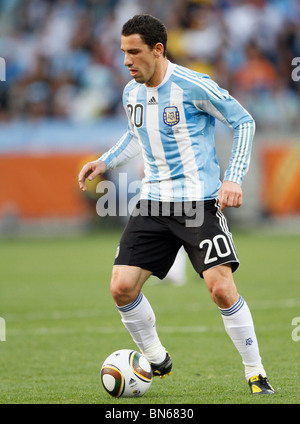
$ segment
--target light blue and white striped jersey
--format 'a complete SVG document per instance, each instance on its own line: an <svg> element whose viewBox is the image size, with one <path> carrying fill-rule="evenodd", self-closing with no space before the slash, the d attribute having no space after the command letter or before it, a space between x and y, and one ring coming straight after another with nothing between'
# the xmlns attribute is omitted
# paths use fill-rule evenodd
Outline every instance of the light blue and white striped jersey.
<svg viewBox="0 0 300 424"><path fill-rule="evenodd" d="M144 176L140 199L163 201L184 201L216 199L221 185L220 171L216 155L214 135L215 117L233 129L234 136L232 153L224 179L241 184L249 165L252 140L254 135L255 125L253 118L227 91L221 88L206 75L188 69L169 62L166 74L160 85L153 88L132 80L126 86L123 93L123 104L128 117L128 129L121 139L99 159L104 161L108 168L112 169L125 163L141 151L144 162Z"/></svg>

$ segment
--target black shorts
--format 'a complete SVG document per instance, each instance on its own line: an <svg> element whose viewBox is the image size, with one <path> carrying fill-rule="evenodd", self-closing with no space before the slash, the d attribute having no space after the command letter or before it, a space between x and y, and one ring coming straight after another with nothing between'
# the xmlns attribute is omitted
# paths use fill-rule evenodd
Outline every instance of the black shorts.
<svg viewBox="0 0 300 424"><path fill-rule="evenodd" d="M140 200L132 213L122 235L115 260L114 265L133 265L151 271L154 275L162 279L166 276L176 257L178 250L183 245L195 270L203 278L202 272L222 264L230 263L233 272L238 268L239 264L231 234L224 214L220 210L218 200L210 200L202 202L178 203L170 203L152 202L145 200Z"/></svg>

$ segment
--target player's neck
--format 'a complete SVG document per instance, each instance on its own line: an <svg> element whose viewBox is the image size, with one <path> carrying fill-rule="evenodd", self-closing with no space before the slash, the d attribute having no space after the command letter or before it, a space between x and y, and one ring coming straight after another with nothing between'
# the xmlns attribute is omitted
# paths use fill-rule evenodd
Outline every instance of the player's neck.
<svg viewBox="0 0 300 424"><path fill-rule="evenodd" d="M166 74L168 66L168 62L167 58L163 57L162 59L158 61L157 66L155 72L152 77L149 81L145 83L146 87L157 87L163 80Z"/></svg>

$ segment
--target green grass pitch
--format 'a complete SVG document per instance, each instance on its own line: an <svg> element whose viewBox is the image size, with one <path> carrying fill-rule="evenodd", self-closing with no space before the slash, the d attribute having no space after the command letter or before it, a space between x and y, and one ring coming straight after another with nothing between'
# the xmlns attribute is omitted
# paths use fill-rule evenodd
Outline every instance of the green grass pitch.
<svg viewBox="0 0 300 424"><path fill-rule="evenodd" d="M6 322L6 341L0 341L0 403L5 404L181 404L245 404L256 403L291 404L300 402L299 374L300 342L292 340L292 331L300 336L300 330L291 324L294 317L300 316L300 293L299 236L233 233L241 265L234 277L239 291L249 304L255 323L263 362L271 382L277 393L272 396L251 396L245 379L241 359L224 330L220 313L211 300L204 283L189 265L187 284L182 287L147 282L143 291L150 301L156 314L158 331L162 342L171 354L173 361L173 374L165 379L155 378L149 390L142 398L128 399L113 399L105 391L100 383L99 370L104 359L115 350L122 348L136 348L121 322L109 291L111 268L120 234L117 230L113 232L105 231L89 236L60 239L4 240L0 241L0 315Z"/></svg>

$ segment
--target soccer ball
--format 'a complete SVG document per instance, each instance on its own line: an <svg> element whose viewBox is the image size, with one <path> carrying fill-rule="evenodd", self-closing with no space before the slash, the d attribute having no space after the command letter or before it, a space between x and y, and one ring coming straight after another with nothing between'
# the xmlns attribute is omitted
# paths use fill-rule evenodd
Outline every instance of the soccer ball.
<svg viewBox="0 0 300 424"><path fill-rule="evenodd" d="M112 396L117 398L122 397L139 397L144 395L150 387L152 380L152 369L150 363L139 353L133 350L127 349L121 349L108 356L104 362L101 369L101 381L106 391Z"/></svg>

